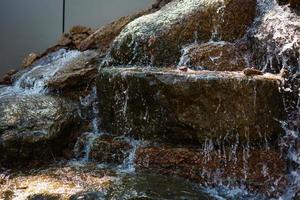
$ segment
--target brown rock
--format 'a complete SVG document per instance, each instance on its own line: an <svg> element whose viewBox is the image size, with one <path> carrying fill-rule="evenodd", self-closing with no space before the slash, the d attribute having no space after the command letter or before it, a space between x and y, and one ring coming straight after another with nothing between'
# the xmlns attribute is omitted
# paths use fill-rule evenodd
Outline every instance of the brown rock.
<svg viewBox="0 0 300 200"><path fill-rule="evenodd" d="M104 136L97 138L93 143L91 147L90 154L90 158L95 161L102 163L105 162L105 163L118 164L122 164L124 160L128 154L131 147L131 145L126 142L116 138L112 138L111 136Z"/></svg>
<svg viewBox="0 0 300 200"><path fill-rule="evenodd" d="M69 31L72 35L81 34L88 34L88 35L93 33L92 29L91 28L79 25L71 27L70 31Z"/></svg>
<svg viewBox="0 0 300 200"><path fill-rule="evenodd" d="M72 39L70 35L68 33L64 33L66 34L63 34L57 43L58 45L63 46L68 46L72 43Z"/></svg>
<svg viewBox="0 0 300 200"><path fill-rule="evenodd" d="M300 0L289 0L290 6L293 8L299 8L300 6Z"/></svg>
<svg viewBox="0 0 300 200"><path fill-rule="evenodd" d="M36 53L31 53L26 57L25 58L22 62L22 67L25 68L26 68L30 66L39 58L40 58L40 55Z"/></svg>
<svg viewBox="0 0 300 200"><path fill-rule="evenodd" d="M102 27L96 31L80 43L78 47L80 50L84 50L92 48L96 46L101 49L101 51L105 52L108 48L117 35L119 34L126 25L135 19L151 11L141 11L141 12L131 15L123 17L109 24Z"/></svg>
<svg viewBox="0 0 300 200"><path fill-rule="evenodd" d="M249 189L256 192L262 192L268 195L277 196L281 194L285 190L286 184L285 169L286 171L286 162L281 158L280 154L273 150L269 150L249 149L249 152L242 148L234 150L235 149L221 149L223 150L211 149L202 150L187 148L153 147L147 147L145 148L138 148L136 156L136 166L138 170L152 170L157 173L180 176L186 178L196 181L205 186L209 185L213 186L222 183L226 185L230 183L231 186L238 185L242 182ZM275 191L268 191L274 186Z"/></svg>
<svg viewBox="0 0 300 200"><path fill-rule="evenodd" d="M0 86L1 84L4 85L8 85L12 84L12 76L18 72L18 71L13 69L11 70L5 74L2 78L1 80L0 78Z"/></svg>
<svg viewBox="0 0 300 200"><path fill-rule="evenodd" d="M83 91L88 88L95 79L98 74L98 68L99 62L97 58L98 54L93 51L86 51L82 52L71 61L67 63L57 71L55 75L50 79L46 83L48 88L59 91L66 92Z"/></svg>
<svg viewBox="0 0 300 200"><path fill-rule="evenodd" d="M239 51L240 50L233 45L235 44L224 42L211 42L198 45L194 45L190 46L183 56L188 60L189 66L203 66L205 69L213 71L242 71L247 65L242 55Z"/></svg>
<svg viewBox="0 0 300 200"><path fill-rule="evenodd" d="M184 73L178 70L162 69L118 68L113 66L101 69L97 84L102 129L117 134L131 134L137 137L152 140L161 140L176 143L204 143L207 138L214 140L221 139L230 142L235 141L238 136L240 143L251 143L255 145L264 144L266 138L270 142L277 140L283 131L277 119L283 119L284 113L282 98L278 89L279 85L278 79L261 76L246 76L240 72L198 71L188 71Z"/></svg>
<svg viewBox="0 0 300 200"><path fill-rule="evenodd" d="M250 25L255 16L256 10L256 0L235 0L231 1L211 0L174 0L169 3L156 12L139 17L128 24L124 28L114 41L110 52L111 58L109 65L126 65L128 64L142 66L147 66L151 65L158 66L167 66L176 64L179 60L180 56L180 51L183 46L192 43L197 39L200 41L208 41L212 39L231 41L241 38L246 32L247 27Z"/></svg>
<svg viewBox="0 0 300 200"><path fill-rule="evenodd" d="M252 76L263 75L263 72L257 69L251 68L247 68L243 70L243 73L247 76Z"/></svg>

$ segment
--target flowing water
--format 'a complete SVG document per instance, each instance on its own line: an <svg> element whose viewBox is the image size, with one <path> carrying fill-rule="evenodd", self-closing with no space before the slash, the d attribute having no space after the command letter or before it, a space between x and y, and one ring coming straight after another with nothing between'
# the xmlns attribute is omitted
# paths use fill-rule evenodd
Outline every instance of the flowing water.
<svg viewBox="0 0 300 200"><path fill-rule="evenodd" d="M137 148L141 146L146 146L148 142L136 140L131 138L123 137L121 139L128 143L131 147L123 163L113 167L104 163L97 163L97 169L109 168L117 174L115 181L115 189L107 193L110 199L129 199L134 197L154 199L264 199L262 195L250 193L243 184L243 180L239 186L229 184L225 181L223 182L216 174L215 183L219 183L214 187L198 187L189 182L185 182L179 179L149 174L140 174L135 172L135 166L134 161ZM270 44L266 47L267 51L267 58L260 65L262 69L266 72L278 67L279 62L281 67L287 69L293 72L299 72L300 61L299 57L295 59L299 62L290 61L291 55L289 53L294 51L299 40L297 33L291 37L289 30L291 26L300 26L300 21L292 21L298 18L292 13L287 11L287 7L278 6L276 2L264 0L260 0L258 6L258 10L260 14L254 26L249 34L259 39L266 38L267 32L275 27L274 39L279 45L275 48ZM286 108L288 114L287 121L281 122L286 134L279 140L279 145L282 149L282 155L288 159L289 163L288 169L289 183L288 190L278 199L287 200L292 199L299 190L300 186L300 146L299 131L296 123L299 123L300 103L300 95L299 87L294 87L294 78L289 78L284 81L281 89L287 98L293 93L297 96L293 101L285 98ZM62 49L57 52L52 54L44 61L36 64L31 70L27 70L17 78L13 86L0 87L0 97L15 95L22 95L42 94L47 95L48 92L46 84L63 66L80 56L82 52L76 51L69 51ZM82 137L84 141L83 148L77 142L73 150L77 154L75 158L69 161L68 165L73 166L87 166L93 162L90 158L90 154L91 148L96 139L105 135L111 135L101 130L101 119L99 116L96 88L93 88L90 94L80 99L80 116L84 119L90 120L91 127L89 132L82 133ZM251 148L249 144L241 146L238 136L235 142L231 145L229 153L227 155L222 139L218 140L216 146L212 140L205 141L203 148L205 162L209 162L212 158L212 154L216 151L219 157L225 157L225 162L243 162L243 179L247 180L248 172L248 162L251 152ZM184 47L178 66L189 65L189 59L186 52L195 44ZM258 28L262 21L271 24L267 26L270 30L263 30ZM242 161L237 159L237 148L242 148ZM264 164L261 170L266 177L270 171ZM213 35L214 43L218 35L217 31L219 27L215 27ZM269 145L266 141L264 149L269 150ZM85 110L89 110L87 117ZM277 62L275 67L274 60ZM119 112L126 112L125 110Z"/></svg>

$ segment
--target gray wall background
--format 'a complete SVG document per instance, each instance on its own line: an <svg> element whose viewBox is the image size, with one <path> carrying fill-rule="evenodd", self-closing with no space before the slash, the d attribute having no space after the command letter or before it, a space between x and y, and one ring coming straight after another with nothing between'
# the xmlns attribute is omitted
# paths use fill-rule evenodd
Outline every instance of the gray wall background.
<svg viewBox="0 0 300 200"><path fill-rule="evenodd" d="M62 0L0 0L0 76L10 69L18 69L24 57L31 52L40 52L55 43L61 34L62 28ZM122 16L124 16L137 11L150 5L153 0L70 0L66 0L66 30L68 30L71 26L79 24L95 28L102 26Z"/></svg>

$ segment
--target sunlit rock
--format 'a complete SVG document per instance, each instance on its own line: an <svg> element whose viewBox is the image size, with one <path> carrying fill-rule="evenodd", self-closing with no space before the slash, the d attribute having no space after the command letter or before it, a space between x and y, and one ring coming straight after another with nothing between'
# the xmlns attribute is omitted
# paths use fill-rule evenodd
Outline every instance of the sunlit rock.
<svg viewBox="0 0 300 200"><path fill-rule="evenodd" d="M43 159L51 157L56 153L60 152L64 146L68 144L68 137L78 124L77 107L73 102L56 97L38 95L26 96L12 96L0 97L0 145L1 151L0 158L4 159L21 158L33 159L38 158Z"/></svg>
<svg viewBox="0 0 300 200"><path fill-rule="evenodd" d="M247 77L241 72L214 72L210 71L188 72L182 72L163 69L113 68L109 67L102 69L97 83L98 89L100 116L102 117L102 126L104 130L118 134L132 134L139 138L156 139L160 140L175 141L181 143L187 142L191 143L203 143L206 139L223 140L229 143L238 139L241 143L251 142L256 145L272 141L280 136L282 132L279 120L283 118L283 106L281 97L278 90L279 80L262 76Z"/></svg>
<svg viewBox="0 0 300 200"><path fill-rule="evenodd" d="M32 200L63 200L67 199L78 200L83 196L88 197L93 195L87 195L93 193L90 191L95 191L99 194L95 197L103 197L107 189L110 188L113 181L112 173L107 170L99 169L93 166L78 167L66 166L55 166L39 169L24 170L21 172L12 173L3 180L0 185L0 198L3 199L10 196L14 198L7 198L9 199Z"/></svg>
<svg viewBox="0 0 300 200"><path fill-rule="evenodd" d="M185 45L193 42L196 40L203 41L207 41L211 39L216 40L220 40L233 41L243 36L246 32L248 25L250 25L255 16L256 10L256 0L190 0L176 0L167 4L156 12L140 17L128 24L114 41L108 63L112 65L121 65L125 64L140 65L153 65L157 66L168 65L173 65L179 61L180 53L180 49Z"/></svg>

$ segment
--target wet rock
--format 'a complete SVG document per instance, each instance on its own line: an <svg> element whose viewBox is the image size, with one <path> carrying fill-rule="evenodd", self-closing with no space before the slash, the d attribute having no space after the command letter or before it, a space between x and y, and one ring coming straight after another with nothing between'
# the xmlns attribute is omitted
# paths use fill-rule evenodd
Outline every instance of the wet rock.
<svg viewBox="0 0 300 200"><path fill-rule="evenodd" d="M261 76L249 77L237 72L216 72L210 71L188 72L183 73L175 70L162 69L114 68L103 68L97 82L99 101L99 106L103 129L114 134L130 134L140 138L164 140L180 143L203 143L206 139L223 140L230 143L238 138L241 143L249 142L256 145L276 139L282 132L281 126L277 120L283 118L283 106L281 97L278 90L278 79L272 79Z"/></svg>
<svg viewBox="0 0 300 200"><path fill-rule="evenodd" d="M61 200L60 196L59 195L49 194L35 194L33 195L32 195L28 197L27 196L27 200Z"/></svg>
<svg viewBox="0 0 300 200"><path fill-rule="evenodd" d="M300 8L300 1L298 0L289 0L290 6L293 8Z"/></svg>
<svg viewBox="0 0 300 200"><path fill-rule="evenodd" d="M251 68L247 68L243 70L243 73L247 76L252 76L263 75L263 72L257 69Z"/></svg>
<svg viewBox="0 0 300 200"><path fill-rule="evenodd" d="M253 62L253 66L256 66L265 72L279 73L282 68L285 68L292 73L299 71L300 49L300 33L299 29L300 25L300 15L293 12L290 8L278 6L275 1L261 1L259 4L259 16L256 21L255 25L251 30L249 36L253 56L249 59Z"/></svg>
<svg viewBox="0 0 300 200"><path fill-rule="evenodd" d="M13 70L11 70L5 74L2 78L1 80L0 78L0 85L11 85L13 81L12 79L13 75L17 73L17 70L11 69Z"/></svg>
<svg viewBox="0 0 300 200"><path fill-rule="evenodd" d="M97 74L98 70L98 54L94 51L90 51L80 52L76 50L69 50L61 49L44 57L36 61L34 66L30 69L24 70L15 78L17 86L21 88L32 90L54 90L63 92L76 91L84 91L94 80Z"/></svg>
<svg viewBox="0 0 300 200"><path fill-rule="evenodd" d="M296 8L300 7L300 1L298 0L278 0L276 1L280 4L278 5L284 5L289 3L291 8Z"/></svg>
<svg viewBox="0 0 300 200"><path fill-rule="evenodd" d="M1 152L0 159L9 160L18 159L13 162L8 164L12 164L16 161L17 162L22 161L22 159L46 159L60 153L64 147L68 146L68 137L78 125L77 116L77 105L70 101L57 97L37 95L27 96L5 96L0 98L0 144Z"/></svg>
<svg viewBox="0 0 300 200"><path fill-rule="evenodd" d="M203 192L193 183L178 177L157 175L156 173L153 174L149 173L138 173L136 174L129 174L121 179L120 183L117 184L111 188L108 192L107 199L144 200L170 199L174 199L205 200L213 200L208 195Z"/></svg>
<svg viewBox="0 0 300 200"><path fill-rule="evenodd" d="M110 53L110 65L124 65L128 64L144 66L152 65L157 66L174 65L179 61L180 53L180 49L184 46L197 40L202 41L207 41L212 38L218 40L233 41L243 36L254 18L256 11L256 0L235 0L227 1L215 0L211 1L203 0L176 0L169 3L156 12L137 18L126 26L114 41Z"/></svg>
<svg viewBox="0 0 300 200"><path fill-rule="evenodd" d="M91 146L90 152L90 156L89 156L91 159L100 163L101 163L122 164L124 160L128 155L129 154L129 150L132 148L130 144L117 138L113 138L110 136L103 136L96 139L95 140Z"/></svg>
<svg viewBox="0 0 300 200"><path fill-rule="evenodd" d="M22 171L16 172L11 172L6 184L0 185L0 199L8 189L6 188L11 188L11 193L13 193L13 199L18 199L22 200L29 199L48 199L58 199L62 200L73 199L84 199L82 197L89 197L93 193L90 191L97 191L98 194L104 193L111 185L113 181L113 173L109 171L98 168L94 166L86 165L83 167L77 166L51 165L51 167L49 166L37 169L38 168L30 169L22 169Z"/></svg>
<svg viewBox="0 0 300 200"><path fill-rule="evenodd" d="M83 193L77 194L71 196L70 199L71 200L97 200L106 199L105 196L105 194L100 192L87 192Z"/></svg>
<svg viewBox="0 0 300 200"><path fill-rule="evenodd" d="M27 57L26 56L22 62L22 68L26 68L30 66L39 58L40 58L40 55L36 53L30 53Z"/></svg>
<svg viewBox="0 0 300 200"><path fill-rule="evenodd" d="M282 159L280 154L273 150L243 149L245 148L229 149L225 148L221 150L213 149L203 149L159 147L146 147L137 150L136 159L136 166L138 170L151 170L161 174L183 177L197 182L204 186L213 186L222 184L231 186L243 184L245 186L251 191L264 193L268 196L277 196L283 193L287 186L287 178L285 175L286 167L286 161ZM276 191L268 191L271 187Z"/></svg>
<svg viewBox="0 0 300 200"><path fill-rule="evenodd" d="M239 49L234 46L234 44L225 42L209 42L202 44L194 44L185 48L185 50L182 56L182 61L178 64L186 64L191 67L196 66L201 66L208 70L215 71L242 71L247 65Z"/></svg>

